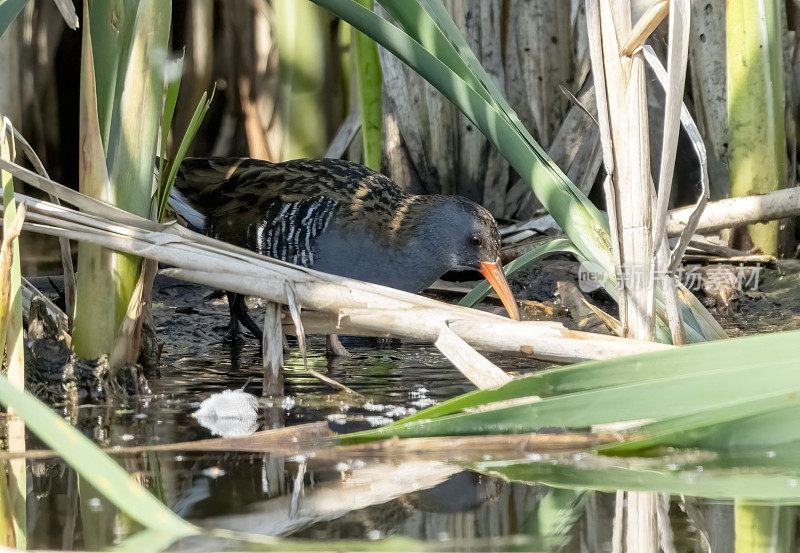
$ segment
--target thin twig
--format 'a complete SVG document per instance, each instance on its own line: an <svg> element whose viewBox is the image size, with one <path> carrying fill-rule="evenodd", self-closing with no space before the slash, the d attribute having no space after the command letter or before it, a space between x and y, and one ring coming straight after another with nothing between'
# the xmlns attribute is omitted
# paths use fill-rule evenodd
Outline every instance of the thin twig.
<svg viewBox="0 0 800 553"><path fill-rule="evenodd" d="M340 126L334 138L330 144L324 155L325 158L341 158L355 137L361 126L361 118L359 112L351 112Z"/></svg>

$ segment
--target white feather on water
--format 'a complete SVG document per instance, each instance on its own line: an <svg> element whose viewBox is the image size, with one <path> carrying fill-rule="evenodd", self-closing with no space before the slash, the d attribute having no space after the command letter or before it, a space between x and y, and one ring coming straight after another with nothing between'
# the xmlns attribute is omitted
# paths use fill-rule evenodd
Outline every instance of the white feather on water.
<svg viewBox="0 0 800 553"><path fill-rule="evenodd" d="M212 395L203 401L193 415L201 425L209 430L214 434L226 438L240 437L253 434L258 428L257 412L258 402L256 397L240 389L226 390L220 393Z"/></svg>

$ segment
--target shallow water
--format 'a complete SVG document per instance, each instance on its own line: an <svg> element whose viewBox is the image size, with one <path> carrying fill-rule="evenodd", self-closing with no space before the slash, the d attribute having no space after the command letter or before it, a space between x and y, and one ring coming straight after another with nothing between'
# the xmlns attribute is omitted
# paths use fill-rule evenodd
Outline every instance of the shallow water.
<svg viewBox="0 0 800 553"><path fill-rule="evenodd" d="M733 479L720 487L711 476L734 465L747 475L751 457L723 459L711 454L671 455L636 461L580 455L528 455L515 463L478 455L471 465L452 463L445 454L441 459L389 458L311 458L260 453L153 451L115 456L123 466L180 515L203 526L308 540L369 540L377 548L400 545L400 549L611 551L616 488L648 489L657 474L656 488L673 492L668 514L677 551L732 551L733 505L726 497L726 485L732 490L744 484ZM225 301L204 299L207 290L170 285L159 289L156 321L162 333L178 337L164 346L161 374L150 379L153 394L118 404L85 406L64 415L85 434L104 447L166 444L215 437L191 415L209 395L244 386L258 396L261 376L260 358L253 340L236 350L221 343L217 325L224 321ZM370 340L347 344L352 358L328 361L320 339L311 339L308 365L364 395L361 400L335 390L307 374L295 346L286 361L284 399L262 400L252 431L323 420L339 433L378 426L474 388L434 347L412 344L379 347ZM29 460L28 524L30 548L104 549L120 543L137 529L57 459ZM793 281L777 276L767 295L745 297L740 315L726 325L737 332L777 330L774 312L783 313L781 328L795 328ZM785 451L750 453L761 467L766 456L776 468L755 485L784 490L787 498L800 497L800 453ZM544 363L497 355L491 360L514 374L546 367ZM184 540L180 549L243 549L242 543L204 539ZM178 313L180 306L191 306L196 312ZM28 448L42 447L32 436ZM384 538L393 538L393 545L381 545Z"/></svg>

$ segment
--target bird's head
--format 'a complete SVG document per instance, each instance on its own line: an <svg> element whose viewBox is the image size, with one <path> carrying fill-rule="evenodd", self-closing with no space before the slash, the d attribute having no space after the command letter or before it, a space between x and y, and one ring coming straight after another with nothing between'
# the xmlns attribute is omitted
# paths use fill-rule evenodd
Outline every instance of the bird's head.
<svg viewBox="0 0 800 553"><path fill-rule="evenodd" d="M433 223L427 229L433 229L429 238L434 245L435 254L444 257L449 269L455 271L474 270L480 272L490 283L513 319L519 320L517 305L503 272L500 257L500 236L496 220L485 208L462 197L449 195L444 202L438 203L437 208L429 214L429 221Z"/></svg>

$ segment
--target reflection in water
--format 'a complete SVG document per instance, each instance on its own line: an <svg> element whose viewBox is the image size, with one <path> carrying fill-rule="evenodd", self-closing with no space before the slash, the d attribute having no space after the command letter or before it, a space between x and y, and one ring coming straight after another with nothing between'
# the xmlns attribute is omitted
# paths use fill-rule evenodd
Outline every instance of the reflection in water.
<svg viewBox="0 0 800 553"><path fill-rule="evenodd" d="M348 513L363 512L365 517L380 517L379 512L386 507L405 513L392 528L389 519L377 527L363 527L362 538L399 534L417 538L422 536L407 526L412 516L433 517L446 513L469 512L495 500L504 484L445 463L392 464L368 465L353 459L319 461L249 453L149 453L119 456L119 462L180 515L203 524L285 535L300 531L336 535L336 519L351 527ZM308 362L313 368L351 386L366 397L361 401L332 389L306 373L296 350L286 357L285 397L260 399L255 427L260 430L324 419L337 431L364 429L395 420L442 399L473 388L434 348L412 345L395 349L374 349L374 342L346 343L353 356L349 359L326 359L321 339L312 339ZM261 364L256 344L249 343L236 352L217 342L204 351L189 348L166 351L161 375L151 379L152 397L132 399L123 405L83 406L69 416L76 427L103 447L164 444L213 437L213 433L192 416L211 395L239 388L251 378L246 391L260 390ZM28 461L33 487L29 504L31 548L108 548L136 529L57 459ZM456 531L440 529L431 538L437 540ZM503 535L513 535L519 525L510 525ZM514 365L499 360L504 367L514 370ZM31 447L42 447L33 437ZM467 482L480 481L478 488Z"/></svg>
<svg viewBox="0 0 800 553"><path fill-rule="evenodd" d="M434 461L382 458L283 457L267 453L199 452L151 452L117 457L120 463L180 515L204 526L314 540L408 538L433 542L453 550L518 549L526 550L611 551L616 489L664 489L674 494L669 514L678 550L727 551L732 543L732 494L779 496L790 503L798 497L800 454L786 448L767 456L761 452L722 457L700 451L674 458L667 455L647 460L630 460L581 455L563 457L530 454L524 459L483 459L478 451L473 465L453 464L446 458ZM308 375L296 350L286 357L284 398L258 398L257 419L247 421L248 429L264 430L324 419L338 432L369 428L398 419L442 399L471 390L472 386L434 348L412 345L391 349L375 349L374 343L346 344L354 357L329 361L323 354L323 342L312 340L308 365L364 394L363 401L341 393ZM210 395L240 388L252 378L245 391L259 393L262 367L256 344L250 342L236 352L218 342L202 350L190 347L166 351L162 373L151 381L153 396L133 399L124 404L84 406L69 414L71 422L104 447L165 444L213 437L192 415ZM28 521L31 548L109 548L137 529L57 459L29 460ZM511 371L533 368L530 361L491 357L500 366ZM42 447L34 438L29 438L29 448ZM210 547L187 541L182 546ZM236 549L236 544L216 544Z"/></svg>

